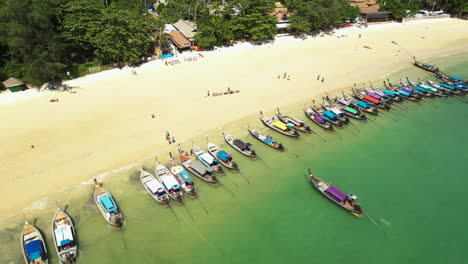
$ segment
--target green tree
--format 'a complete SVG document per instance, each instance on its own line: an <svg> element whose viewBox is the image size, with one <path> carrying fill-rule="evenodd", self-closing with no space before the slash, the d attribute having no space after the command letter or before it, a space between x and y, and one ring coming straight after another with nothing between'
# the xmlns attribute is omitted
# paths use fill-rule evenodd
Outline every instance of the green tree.
<svg viewBox="0 0 468 264"><path fill-rule="evenodd" d="M468 1L464 0L451 0L447 2L447 6L446 7L447 12L454 13L461 17L463 13L468 13Z"/></svg>
<svg viewBox="0 0 468 264"><path fill-rule="evenodd" d="M103 11L99 26L102 30L97 31L90 41L95 49L95 55L102 61L106 63L117 62L125 62L138 63L142 55L147 53L153 41L152 37L155 27L155 21L139 14L133 11L125 10L117 10L112 8L108 8Z"/></svg>
<svg viewBox="0 0 468 264"><path fill-rule="evenodd" d="M269 15L274 9L274 0L258 0L254 1L246 0L234 0L232 4L232 8L238 11L236 15L232 16L232 27L235 38L246 38L254 40L264 40L273 38L277 34L276 17Z"/></svg>
<svg viewBox="0 0 468 264"><path fill-rule="evenodd" d="M231 22L223 17L215 15L209 15L206 19L198 20L198 31L195 37L196 43L201 46L207 48L222 45L232 40L234 37L231 27Z"/></svg>

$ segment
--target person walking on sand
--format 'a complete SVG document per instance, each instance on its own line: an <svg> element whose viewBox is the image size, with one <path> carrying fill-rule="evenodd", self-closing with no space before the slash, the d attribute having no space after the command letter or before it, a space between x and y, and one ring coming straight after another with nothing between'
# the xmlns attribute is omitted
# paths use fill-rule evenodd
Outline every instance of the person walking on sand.
<svg viewBox="0 0 468 264"><path fill-rule="evenodd" d="M151 112L151 116L153 120L155 117L155 116L154 112Z"/></svg>
<svg viewBox="0 0 468 264"><path fill-rule="evenodd" d="M210 91L208 89L207 96L210 96Z"/></svg>
<svg viewBox="0 0 468 264"><path fill-rule="evenodd" d="M359 34L359 39L361 39L361 34Z"/></svg>
<svg viewBox="0 0 468 264"><path fill-rule="evenodd" d="M322 77L322 84L324 81L324 77Z"/></svg>
<svg viewBox="0 0 468 264"><path fill-rule="evenodd" d="M175 143L176 141L174 135L171 139L172 143Z"/></svg>
<svg viewBox="0 0 468 264"><path fill-rule="evenodd" d="M317 80L320 80L320 75L318 75Z"/></svg>

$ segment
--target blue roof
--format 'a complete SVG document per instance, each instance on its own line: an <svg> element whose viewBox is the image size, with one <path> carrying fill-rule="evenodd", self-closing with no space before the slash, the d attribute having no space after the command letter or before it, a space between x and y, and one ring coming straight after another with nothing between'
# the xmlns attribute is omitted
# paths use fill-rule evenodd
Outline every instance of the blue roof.
<svg viewBox="0 0 468 264"><path fill-rule="evenodd" d="M193 182L191 178L187 172L188 171L182 170L184 171L180 172L180 176L187 182L191 183Z"/></svg>
<svg viewBox="0 0 468 264"><path fill-rule="evenodd" d="M102 207L106 212L115 212L117 207L111 195L110 194L105 196L104 196L99 199Z"/></svg>
<svg viewBox="0 0 468 264"><path fill-rule="evenodd" d="M224 161L225 161L229 160L227 159L233 157L231 156L227 153L224 151L219 151L218 153L217 151L217 156Z"/></svg>
<svg viewBox="0 0 468 264"><path fill-rule="evenodd" d="M427 92L426 91L425 89L418 86L415 86L414 88L419 91L423 92Z"/></svg>
<svg viewBox="0 0 468 264"><path fill-rule="evenodd" d="M329 111L324 111L323 114L324 112L325 116L331 119L333 119L338 118L336 117L338 116L333 113Z"/></svg>
<svg viewBox="0 0 468 264"><path fill-rule="evenodd" d="M384 89L386 90L383 90L384 93L388 95L393 96L395 95L392 91L388 90Z"/></svg>
<svg viewBox="0 0 468 264"><path fill-rule="evenodd" d="M367 108L368 106L368 105L366 102L362 101L357 101L357 105L361 107Z"/></svg>
<svg viewBox="0 0 468 264"><path fill-rule="evenodd" d="M34 260L42 256L40 254L44 252L42 244L43 243L39 240L34 240L25 245L27 255L29 259Z"/></svg>
<svg viewBox="0 0 468 264"><path fill-rule="evenodd" d="M407 97L410 96L410 95L411 94L406 91L399 89L401 90L398 90L399 93Z"/></svg>
<svg viewBox="0 0 468 264"><path fill-rule="evenodd" d="M441 82L440 86L451 89L453 90L454 88L455 87L442 83Z"/></svg>

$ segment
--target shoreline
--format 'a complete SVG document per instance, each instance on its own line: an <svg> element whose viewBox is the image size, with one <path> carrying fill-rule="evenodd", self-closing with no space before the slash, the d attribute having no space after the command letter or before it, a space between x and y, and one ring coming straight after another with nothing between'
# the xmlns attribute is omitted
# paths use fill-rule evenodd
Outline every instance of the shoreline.
<svg viewBox="0 0 468 264"><path fill-rule="evenodd" d="M31 181L24 191L24 183L10 176L3 188L3 198L9 200L9 207L0 208L0 222L18 213L18 209L51 193L61 191L101 174L105 174L142 161L154 155L175 147L166 143L163 138L163 131L168 129L176 135L177 143L187 142L219 127L253 116L259 110L269 112L276 107L290 106L302 100L315 98L325 91L332 93L363 80L373 80L389 74L390 69L397 71L405 67L410 57L403 54L395 58L394 47L389 44L390 38L379 42L379 36L370 36L368 41L376 48L393 54L379 54L373 50L364 50L355 43L359 32L372 35L382 35L380 30L352 32L346 39L327 36L323 38L264 45L219 56L208 56L202 60L170 67L141 67L138 77L120 72L116 76L106 77L84 84L77 94L51 93L62 100L58 105L43 102L49 93L29 101L19 101L12 105L0 106L6 109L4 116L17 114L24 119L7 118L19 132L17 142L22 135L31 141L44 139L38 148L41 156L31 155L30 150L23 150L30 145L21 146L5 143L6 149L12 156L4 154L0 156L7 165L0 172L5 175L27 166L15 176L26 178ZM436 57L441 53L464 51L468 46L467 38L459 37L419 49L414 45L403 45L420 57ZM240 89L240 94L204 98L202 94L206 93L206 87L222 87L231 86L233 90ZM466 28L467 22L452 19L438 23L416 23L412 26L425 25L454 24ZM334 80L325 82L326 87L315 80L320 69ZM275 76L285 70L292 73L291 81L275 80ZM311 63L311 69L305 69L312 57L320 57L326 63ZM335 53L324 55L310 56L318 48ZM365 58L367 63L349 61L341 62L349 57L353 59ZM180 75L187 75L186 80L193 81L193 86L180 81ZM3 139L14 139L10 131L3 131ZM346 47L349 41L354 49L332 50L336 47ZM232 65L226 65L224 58L242 69L234 71ZM27 102L32 102L33 114L24 113L28 110ZM156 111L157 119L152 121L148 116L151 111ZM133 93L127 89L133 86L144 88ZM43 191L32 195L31 190L36 191L35 186L40 186ZM216 76L206 75L206 69L217 73ZM411 41L424 43L422 38L414 37ZM292 56L270 58L278 53ZM390 28L397 30L402 27L412 27L408 24ZM161 81L155 73L168 78ZM161 90L153 91L153 87L163 86ZM46 147L50 140L54 143L52 147ZM198 113L210 116L209 121ZM188 119L185 124L180 124L184 118ZM48 135L55 132L58 138ZM294 49L306 50L304 54ZM143 143L148 146L135 148ZM301 59L301 54L310 57ZM177 94L166 94L177 90ZM271 64L280 60L279 65ZM71 144L64 148L61 144ZM260 82L264 82L263 86L259 87ZM101 147L106 149L96 152ZM22 157L25 163L19 162ZM58 175L68 175L63 178Z"/></svg>

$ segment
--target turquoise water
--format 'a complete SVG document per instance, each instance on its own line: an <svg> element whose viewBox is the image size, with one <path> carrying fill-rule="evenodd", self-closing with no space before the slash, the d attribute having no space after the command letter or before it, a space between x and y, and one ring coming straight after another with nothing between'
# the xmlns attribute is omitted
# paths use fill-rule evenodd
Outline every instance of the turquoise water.
<svg viewBox="0 0 468 264"><path fill-rule="evenodd" d="M80 248L79 263L339 263L468 263L468 253L465 249L468 244L466 215L467 157L468 105L462 99L432 100L428 103L415 104L405 103L399 110L390 112L391 117L381 116L366 124L354 122L357 128L349 127L331 135L310 124L327 142L312 134L301 141L271 133L290 150L283 153L277 152L256 141L243 129L247 124L266 132L255 116L224 127L227 131L253 143L262 160L252 161L235 152L225 144L220 131L213 131L209 138L233 154L243 173L232 173L220 178L226 186L215 188L196 180L200 194L200 200L186 200L186 206L173 205L174 213L154 203L140 184L137 171L140 164L111 173L102 179L104 186L113 193L124 214L126 224L123 231L114 231L107 227L92 200L93 184L83 184L38 202L15 217L0 222L0 263L23 263L18 237L24 218L37 224L47 238L52 263L57 263L49 227L56 199L60 200L76 223ZM376 227L368 218L358 218L344 211L318 193L307 181L307 168L311 168L314 174L346 192L355 193L364 209L376 222ZM461 54L430 60L448 72L468 80L468 54ZM392 80L407 76L426 76L425 72L412 68L390 75ZM283 107L283 112L303 118L300 106ZM147 160L141 165L151 171L155 161ZM205 147L206 139L200 138L194 142Z"/></svg>

